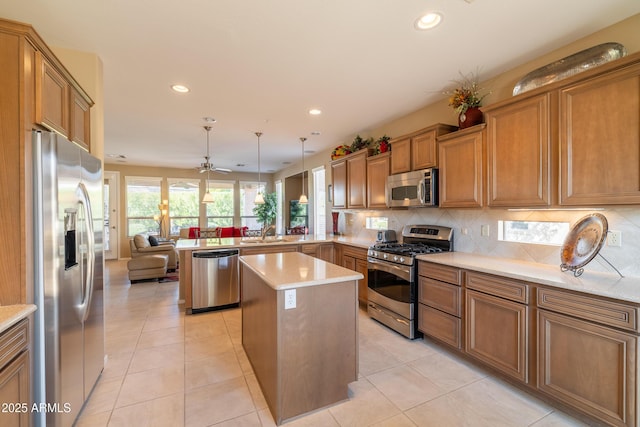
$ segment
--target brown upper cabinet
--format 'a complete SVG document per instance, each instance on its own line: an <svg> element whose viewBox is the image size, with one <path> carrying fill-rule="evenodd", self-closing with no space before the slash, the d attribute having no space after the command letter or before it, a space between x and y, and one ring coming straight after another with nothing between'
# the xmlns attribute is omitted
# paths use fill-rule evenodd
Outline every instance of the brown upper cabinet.
<svg viewBox="0 0 640 427"><path fill-rule="evenodd" d="M482 124L440 137L438 141L440 167L439 168L439 206L449 208L467 208L482 207L484 203L483 193L484 147L484 133L485 125Z"/></svg>
<svg viewBox="0 0 640 427"><path fill-rule="evenodd" d="M351 208L355 209L367 207L367 158L372 151L369 149L363 149L331 162L332 176L333 208Z"/></svg>
<svg viewBox="0 0 640 427"><path fill-rule="evenodd" d="M508 207L525 206L548 206L551 202L550 190L551 152L550 112L551 94L545 93L496 107L484 109L487 126L487 206L504 206Z"/></svg>
<svg viewBox="0 0 640 427"><path fill-rule="evenodd" d="M392 149L390 170L390 174L396 174L438 166L438 153L436 141L438 136L457 130L457 127L444 124L437 124L407 135L403 136L390 141Z"/></svg>
<svg viewBox="0 0 640 427"><path fill-rule="evenodd" d="M636 53L634 63L615 70L562 88L560 94L560 204L569 206L615 204L640 204L640 55Z"/></svg>
<svg viewBox="0 0 640 427"><path fill-rule="evenodd" d="M551 84L519 95L484 108L487 130L487 164L486 189L488 206L503 207L576 206L640 204L640 52Z"/></svg>
<svg viewBox="0 0 640 427"><path fill-rule="evenodd" d="M70 110L69 97L69 84L59 71L47 60L43 56L41 52L35 52L36 80L35 120L44 126L67 137L69 136L69 114Z"/></svg>
<svg viewBox="0 0 640 427"><path fill-rule="evenodd" d="M93 102L31 26L26 24L0 19L0 85L3 89L0 111L0 136L3 142L0 148L0 162L3 166L0 176L0 187L14 189L0 193L0 207L4 220L0 222L0 234L14 246L0 257L0 305L32 303L33 297L29 290L33 285L33 258L30 246L31 234L29 226L33 210L32 201L33 185L32 178L32 129L49 129L71 138L88 149L90 127L89 110ZM75 108L83 109L83 113L74 113Z"/></svg>
<svg viewBox="0 0 640 427"><path fill-rule="evenodd" d="M383 153L373 156L367 158L367 194L368 208L379 208L386 209L386 187L387 177L389 176L390 162L390 152Z"/></svg>

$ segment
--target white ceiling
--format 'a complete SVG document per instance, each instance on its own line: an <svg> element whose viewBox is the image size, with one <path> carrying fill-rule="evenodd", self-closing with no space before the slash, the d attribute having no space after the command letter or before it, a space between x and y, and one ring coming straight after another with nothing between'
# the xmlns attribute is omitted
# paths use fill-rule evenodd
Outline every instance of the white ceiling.
<svg viewBox="0 0 640 427"><path fill-rule="evenodd" d="M99 54L104 66L105 116L105 155L126 155L126 163L188 168L197 166L204 161L206 138L203 116L215 117L211 138L212 165L240 171L257 171L255 131L262 131L262 171L282 170L286 161L297 162L300 158L299 136L307 136L306 150L324 151L384 123L438 100L459 73L479 69L482 81L639 12L639 0L333 0L82 0L0 0L0 17L31 23L49 45ZM429 9L439 11L445 16L441 25L430 32L419 32L413 29L414 20ZM192 88L189 94L175 94L169 86L179 82ZM307 112L312 107L321 108L323 115L312 117ZM107 163L116 161L106 156Z"/></svg>

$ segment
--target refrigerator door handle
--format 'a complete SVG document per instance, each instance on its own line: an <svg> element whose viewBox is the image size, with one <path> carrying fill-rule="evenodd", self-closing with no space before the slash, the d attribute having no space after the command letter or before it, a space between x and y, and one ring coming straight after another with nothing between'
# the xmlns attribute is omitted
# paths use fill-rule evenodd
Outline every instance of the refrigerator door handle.
<svg viewBox="0 0 640 427"><path fill-rule="evenodd" d="M84 288L83 299L77 309L83 323L89 315L89 309L93 294L94 280L93 273L95 266L95 239L93 225L93 219L89 195L88 191L83 183L79 183L76 191L76 195L80 204L84 211L84 217L87 234L87 249L86 253L87 261L86 271L83 272L84 276L83 281Z"/></svg>

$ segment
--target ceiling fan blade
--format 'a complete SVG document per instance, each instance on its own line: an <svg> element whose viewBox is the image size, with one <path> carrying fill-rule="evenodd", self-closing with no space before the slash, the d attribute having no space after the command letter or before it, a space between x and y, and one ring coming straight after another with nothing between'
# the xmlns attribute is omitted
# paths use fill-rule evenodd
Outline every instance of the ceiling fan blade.
<svg viewBox="0 0 640 427"><path fill-rule="evenodd" d="M222 173L223 174L227 174L233 171L230 169L224 168L220 168L216 167L215 169L214 167L214 172Z"/></svg>

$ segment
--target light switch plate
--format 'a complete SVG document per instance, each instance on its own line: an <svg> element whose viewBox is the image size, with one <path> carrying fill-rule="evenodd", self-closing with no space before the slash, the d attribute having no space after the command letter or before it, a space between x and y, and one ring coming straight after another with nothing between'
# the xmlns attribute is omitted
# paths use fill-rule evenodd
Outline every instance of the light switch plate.
<svg viewBox="0 0 640 427"><path fill-rule="evenodd" d="M289 290L285 290L284 295L285 299L284 304L284 309L291 309L296 308L296 289L287 289Z"/></svg>

